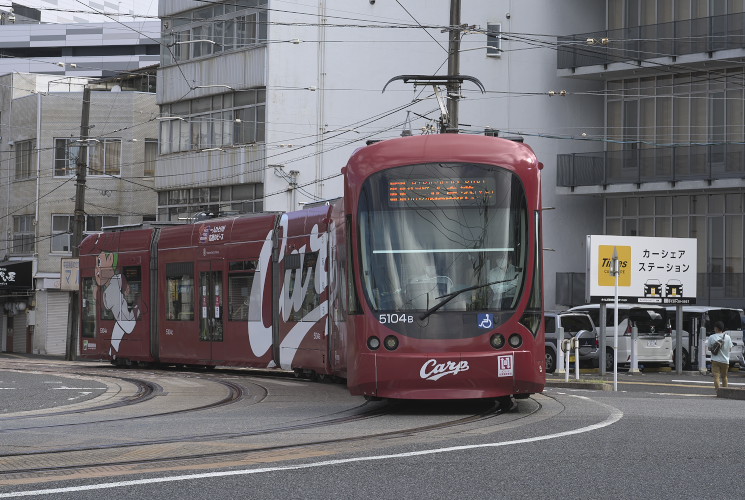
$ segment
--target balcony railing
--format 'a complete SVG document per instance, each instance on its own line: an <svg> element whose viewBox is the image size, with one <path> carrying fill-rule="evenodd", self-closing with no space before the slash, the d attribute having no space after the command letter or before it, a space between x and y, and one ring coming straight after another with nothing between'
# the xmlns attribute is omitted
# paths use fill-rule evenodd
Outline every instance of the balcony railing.
<svg viewBox="0 0 745 500"><path fill-rule="evenodd" d="M742 308L745 303L745 273L697 273L697 304L701 305L727 307ZM560 305L571 307L585 304L585 273L556 272L556 292L555 302Z"/></svg>
<svg viewBox="0 0 745 500"><path fill-rule="evenodd" d="M667 181L672 182L691 180L712 180L745 177L745 144L717 144L707 145L678 146L659 148L631 149L617 151L565 154L557 155L557 186L566 187L591 186L605 186L615 184L657 182Z"/></svg>
<svg viewBox="0 0 745 500"><path fill-rule="evenodd" d="M558 38L558 69L563 69L606 64L628 61L641 61L663 57L700 53L707 53L721 50L745 48L745 13L732 14L611 30L607 30L566 36ZM587 44L588 38L599 42L591 45ZM608 39L607 45L600 43L602 39Z"/></svg>

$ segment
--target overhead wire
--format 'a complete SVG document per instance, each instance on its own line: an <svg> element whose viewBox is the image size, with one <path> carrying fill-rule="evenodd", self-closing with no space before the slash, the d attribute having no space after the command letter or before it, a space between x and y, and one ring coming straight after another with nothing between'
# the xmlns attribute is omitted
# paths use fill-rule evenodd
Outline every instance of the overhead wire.
<svg viewBox="0 0 745 500"><path fill-rule="evenodd" d="M543 93L539 93L537 92L532 94L522 92L524 93L516 93L516 95L540 95ZM415 19L415 20L417 23L417 27L419 28L423 28L424 26ZM309 13L308 15L314 15ZM302 158L307 158L307 156L306 156ZM513 34L512 36L514 36ZM400 5L400 2L399 3Z"/></svg>

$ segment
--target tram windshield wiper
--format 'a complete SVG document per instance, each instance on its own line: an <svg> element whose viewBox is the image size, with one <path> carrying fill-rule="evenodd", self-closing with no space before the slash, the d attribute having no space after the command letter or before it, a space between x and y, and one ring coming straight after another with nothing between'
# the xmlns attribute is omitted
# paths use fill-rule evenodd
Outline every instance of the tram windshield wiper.
<svg viewBox="0 0 745 500"><path fill-rule="evenodd" d="M419 317L420 320L424 320L430 315L435 312L461 293L489 286L512 281L518 278L517 273L515 276L509 279L489 282L468 287L437 297L435 299L443 299L425 312Z"/></svg>

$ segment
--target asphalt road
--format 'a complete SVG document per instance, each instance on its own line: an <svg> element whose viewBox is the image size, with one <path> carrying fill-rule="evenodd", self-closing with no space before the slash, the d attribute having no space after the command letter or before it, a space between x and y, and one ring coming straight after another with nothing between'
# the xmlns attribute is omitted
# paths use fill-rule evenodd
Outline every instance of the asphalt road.
<svg viewBox="0 0 745 500"><path fill-rule="evenodd" d="M96 380L70 376L65 377L39 371L31 372L24 372L5 370L0 370L0 415L21 412L57 407L85 401L96 398L105 392L109 388L106 384Z"/></svg>
<svg viewBox="0 0 745 500"><path fill-rule="evenodd" d="M300 448L284 457L218 467L207 466L109 476L99 473L25 484L10 484L0 479L0 499L24 496L71 499L97 499L104 497L141 499L206 498L298 498L321 499L404 498L435 500L450 498L608 498L629 499L742 498L742 464L740 447L745 401L716 398L710 376L689 375L664 374L623 375L617 392L562 387L560 381L551 380L545 392L519 404L514 412L467 426L402 438L381 439L372 444L337 444L313 455ZM290 381L272 386L273 380L265 386L275 388L275 399L268 398L231 416L242 415L247 424L256 425L323 408L350 407L361 403L337 386L304 383L293 386ZM426 406L426 413L393 412L373 422L363 419L352 424L356 432L403 425L415 421L459 416L458 405ZM131 429L170 431L154 417L133 423ZM209 425L211 416L220 416L212 411L189 414L189 424ZM732 383L745 382L739 373L733 374ZM84 426L76 431L91 439Z"/></svg>

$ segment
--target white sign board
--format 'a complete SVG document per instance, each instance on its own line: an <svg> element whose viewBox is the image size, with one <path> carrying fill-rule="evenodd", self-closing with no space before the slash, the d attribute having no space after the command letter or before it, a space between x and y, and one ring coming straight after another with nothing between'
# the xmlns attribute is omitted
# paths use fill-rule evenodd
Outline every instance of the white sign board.
<svg viewBox="0 0 745 500"><path fill-rule="evenodd" d="M67 291L77 291L79 287L79 259L75 258L61 258L60 289Z"/></svg>
<svg viewBox="0 0 745 500"><path fill-rule="evenodd" d="M618 288L619 302L629 302L673 305L678 304L696 304L697 267L697 241L693 238L667 238L590 235L587 239L586 299L588 303L613 302L615 293L615 277L611 275L611 266L614 250L618 252L619 265Z"/></svg>

